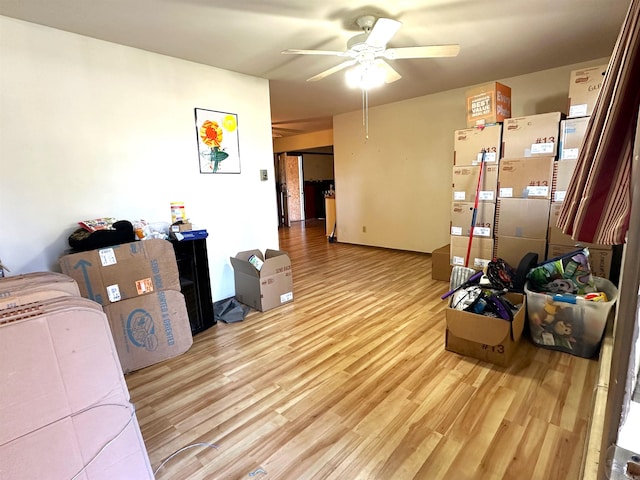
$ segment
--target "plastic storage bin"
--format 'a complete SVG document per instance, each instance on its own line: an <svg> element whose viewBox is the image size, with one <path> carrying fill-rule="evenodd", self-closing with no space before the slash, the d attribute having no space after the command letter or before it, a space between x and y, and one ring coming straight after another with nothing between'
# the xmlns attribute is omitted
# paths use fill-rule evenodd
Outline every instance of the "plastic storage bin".
<svg viewBox="0 0 640 480"><path fill-rule="evenodd" d="M609 314L617 299L618 293L617 288L609 280L598 277L594 277L597 290L607 293L607 302L587 300L579 296L571 298L566 296L534 292L528 289L529 285L525 283L525 291L527 298L527 314L531 337L534 343L542 347L558 350L582 357L591 358L598 354L601 341ZM572 299L576 303L570 303Z"/></svg>

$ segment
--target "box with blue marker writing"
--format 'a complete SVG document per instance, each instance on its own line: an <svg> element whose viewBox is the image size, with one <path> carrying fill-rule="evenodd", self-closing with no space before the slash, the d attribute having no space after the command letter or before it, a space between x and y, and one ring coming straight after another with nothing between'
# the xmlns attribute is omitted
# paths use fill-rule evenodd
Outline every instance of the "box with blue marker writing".
<svg viewBox="0 0 640 480"><path fill-rule="evenodd" d="M63 273L72 277L78 284L81 295L105 306L120 301L163 290L180 290L179 276L174 249L169 241L158 239L132 242L89 251L69 254L60 258L60 265Z"/></svg>
<svg viewBox="0 0 640 480"><path fill-rule="evenodd" d="M180 292L173 290L161 290L150 294L117 302L103 307L107 315L121 365L125 374L183 354L192 346L193 340L184 297Z"/></svg>

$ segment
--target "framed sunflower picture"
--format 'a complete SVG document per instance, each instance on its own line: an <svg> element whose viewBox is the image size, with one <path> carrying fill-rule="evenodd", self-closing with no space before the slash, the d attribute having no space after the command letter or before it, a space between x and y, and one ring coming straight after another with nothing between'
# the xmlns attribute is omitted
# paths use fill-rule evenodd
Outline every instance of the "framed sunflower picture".
<svg viewBox="0 0 640 480"><path fill-rule="evenodd" d="M241 173L240 164L238 129L238 119L236 114L195 108L195 121L200 172L204 174L217 173Z"/></svg>

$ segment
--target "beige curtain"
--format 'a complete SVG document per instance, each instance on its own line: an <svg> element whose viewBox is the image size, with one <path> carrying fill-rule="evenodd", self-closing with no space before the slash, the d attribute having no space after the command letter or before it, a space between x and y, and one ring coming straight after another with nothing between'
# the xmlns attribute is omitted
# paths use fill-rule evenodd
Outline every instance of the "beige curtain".
<svg viewBox="0 0 640 480"><path fill-rule="evenodd" d="M640 97L640 0L632 0L609 63L599 96L588 124L581 152L560 213L557 226L577 240L606 245L622 245L628 228L631 205L631 162L634 136Z"/></svg>

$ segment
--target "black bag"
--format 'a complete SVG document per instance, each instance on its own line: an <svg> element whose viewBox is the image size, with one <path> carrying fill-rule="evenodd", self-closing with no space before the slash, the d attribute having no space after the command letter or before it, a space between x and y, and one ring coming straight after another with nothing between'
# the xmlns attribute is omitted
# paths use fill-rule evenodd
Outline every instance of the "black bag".
<svg viewBox="0 0 640 480"><path fill-rule="evenodd" d="M215 320L230 323L243 321L250 309L248 306L241 304L234 297L219 301L214 303L214 316Z"/></svg>
<svg viewBox="0 0 640 480"><path fill-rule="evenodd" d="M68 241L70 247L77 251L87 251L135 241L135 235L132 223L126 220L121 220L113 223L113 229L98 230L91 232L81 228L76 230L69 236Z"/></svg>

